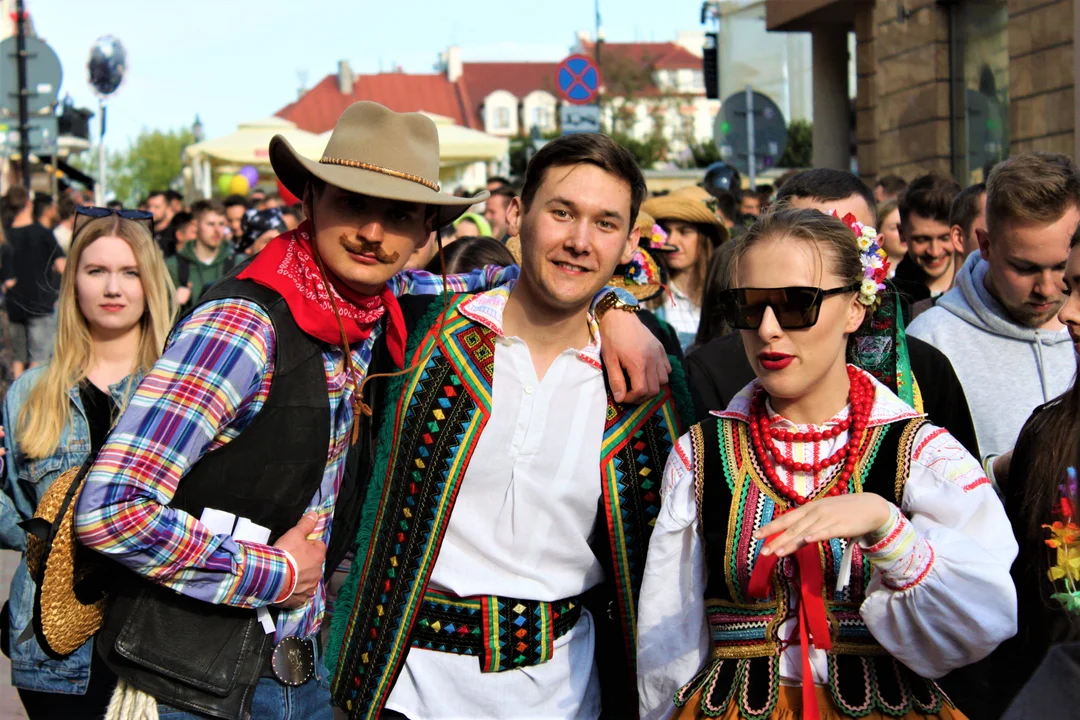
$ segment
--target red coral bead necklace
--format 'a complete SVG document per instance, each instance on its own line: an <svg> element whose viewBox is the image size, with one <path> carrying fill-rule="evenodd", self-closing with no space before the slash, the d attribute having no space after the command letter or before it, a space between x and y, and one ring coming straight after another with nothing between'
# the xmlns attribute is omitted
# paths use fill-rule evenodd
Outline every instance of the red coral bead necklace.
<svg viewBox="0 0 1080 720"><path fill-rule="evenodd" d="M759 388L751 402L750 413L750 433L756 454L768 480L777 492L793 505L803 505L810 500L782 483L776 469L776 464L792 472L818 473L844 460L844 467L840 474L839 481L828 493L831 497L848 492L861 444L871 412L875 391L873 382L857 368L849 365L847 369L850 383L849 400L851 411L849 417L826 430L810 432L792 432L772 427L765 410L766 394L763 388ZM847 443L827 458L811 463L800 463L784 456L774 443L774 439L786 442L816 442L833 438L850 429Z"/></svg>

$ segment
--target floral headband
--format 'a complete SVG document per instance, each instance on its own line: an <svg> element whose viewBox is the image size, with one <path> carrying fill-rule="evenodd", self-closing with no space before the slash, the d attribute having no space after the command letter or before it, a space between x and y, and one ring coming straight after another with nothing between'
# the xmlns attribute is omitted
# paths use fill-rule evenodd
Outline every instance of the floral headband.
<svg viewBox="0 0 1080 720"><path fill-rule="evenodd" d="M888 276L889 263L887 254L879 241L879 235L875 228L864 225L858 221L853 214L848 213L842 219L834 209L832 215L842 220L854 234L861 254L860 259L863 270L863 277L859 293L859 301L873 311L880 305L886 287L884 283Z"/></svg>
<svg viewBox="0 0 1080 720"><path fill-rule="evenodd" d="M1065 481L1059 485L1060 499L1053 509L1053 514L1058 518L1050 525L1042 525L1049 530L1049 538L1045 540L1047 546L1056 551L1055 565L1049 569L1048 576L1052 584L1061 588L1064 592L1056 592L1050 597L1060 603L1069 612L1080 615L1080 548L1076 543L1080 530L1076 523L1076 511L1073 500L1077 492L1077 473L1073 467L1068 467Z"/></svg>

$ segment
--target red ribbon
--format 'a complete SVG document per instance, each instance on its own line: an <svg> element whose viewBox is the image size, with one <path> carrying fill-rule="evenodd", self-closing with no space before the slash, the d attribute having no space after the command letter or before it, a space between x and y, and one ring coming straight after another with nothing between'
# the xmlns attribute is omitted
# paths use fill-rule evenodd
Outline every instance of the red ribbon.
<svg viewBox="0 0 1080 720"><path fill-rule="evenodd" d="M801 645L803 714L804 720L821 720L809 654L809 645L813 644L817 649L827 651L832 648L831 636L822 595L824 577L817 543L806 545L796 551L792 557L798 569L799 581L799 596L796 604L797 628L791 639ZM771 591L771 580L780 558L776 554L758 555L747 591L752 598L766 599ZM767 545L782 533L777 533L765 540Z"/></svg>

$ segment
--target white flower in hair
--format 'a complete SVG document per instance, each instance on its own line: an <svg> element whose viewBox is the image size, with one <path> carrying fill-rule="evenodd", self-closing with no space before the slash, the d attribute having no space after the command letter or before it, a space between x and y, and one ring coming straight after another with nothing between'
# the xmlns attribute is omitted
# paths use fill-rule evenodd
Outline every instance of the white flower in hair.
<svg viewBox="0 0 1080 720"><path fill-rule="evenodd" d="M860 288L859 301L866 306L873 306L877 298L878 288L877 282L872 279L868 278L863 280Z"/></svg>

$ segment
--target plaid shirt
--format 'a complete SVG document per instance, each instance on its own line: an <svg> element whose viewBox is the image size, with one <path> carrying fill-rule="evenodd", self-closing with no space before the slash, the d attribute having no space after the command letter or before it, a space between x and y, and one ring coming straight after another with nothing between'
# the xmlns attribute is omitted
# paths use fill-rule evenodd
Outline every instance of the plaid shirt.
<svg viewBox="0 0 1080 720"><path fill-rule="evenodd" d="M212 534L196 517L168 506L180 480L201 457L238 436L251 422L266 401L273 374L276 338L269 316L251 301L220 300L202 306L176 329L166 350L136 391L87 477L77 508L76 529L81 542L161 585L208 602L255 608L284 600L292 591L295 576L283 552L273 547ZM314 538L328 542L352 424L352 386L347 380L341 348L333 347L323 353L331 411L331 434L323 481L306 509L318 515ZM277 637L313 635L319 629L325 608L325 590L321 582L310 603L278 614ZM481 291L517 277L517 268L488 268L465 275L447 277L449 291ZM407 271L392 278L389 285L396 295L441 293L442 276ZM366 341L352 351L354 363L366 373L375 341L384 328L380 322Z"/></svg>

